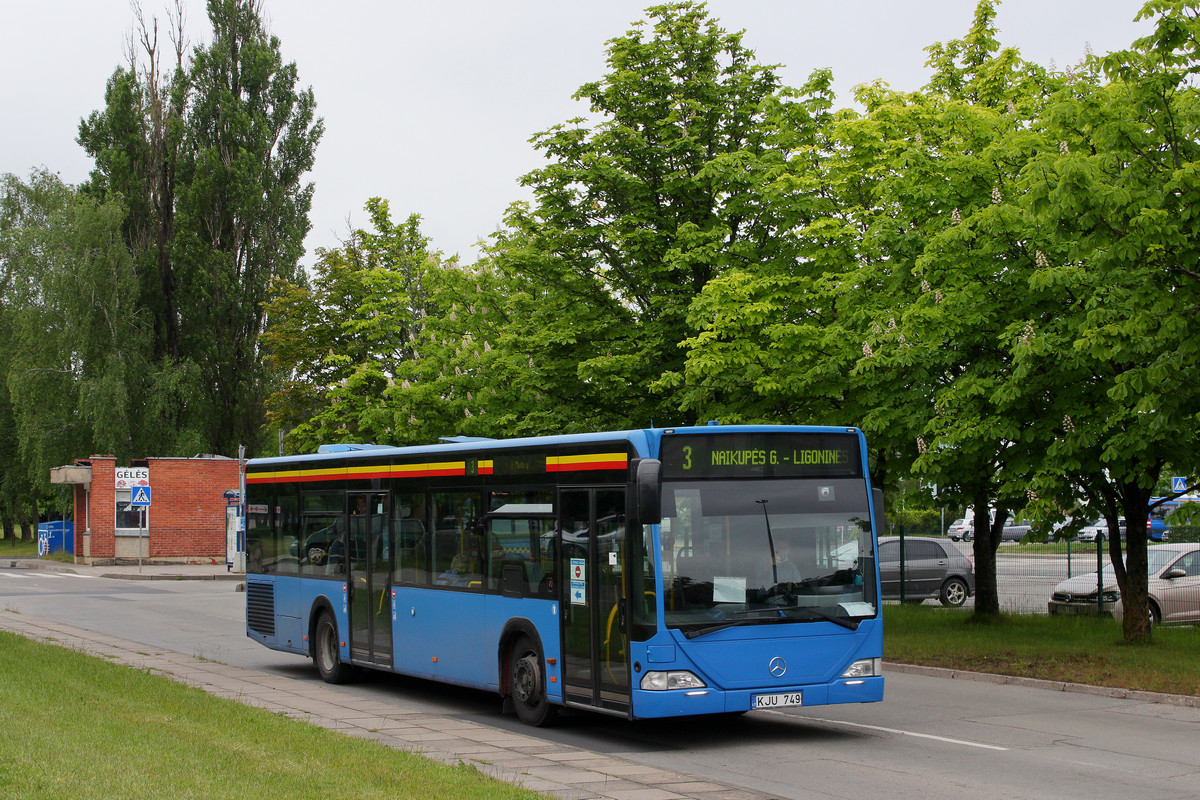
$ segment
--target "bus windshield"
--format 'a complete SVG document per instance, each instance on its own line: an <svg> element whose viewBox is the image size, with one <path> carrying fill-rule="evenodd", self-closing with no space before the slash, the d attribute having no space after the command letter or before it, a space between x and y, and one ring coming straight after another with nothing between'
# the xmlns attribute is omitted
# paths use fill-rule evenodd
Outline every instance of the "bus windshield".
<svg viewBox="0 0 1200 800"><path fill-rule="evenodd" d="M876 614L873 550L865 483L857 479L792 479L768 480L713 480L665 483L661 539L667 625L691 636L733 625L749 625L826 620L849 626Z"/></svg>

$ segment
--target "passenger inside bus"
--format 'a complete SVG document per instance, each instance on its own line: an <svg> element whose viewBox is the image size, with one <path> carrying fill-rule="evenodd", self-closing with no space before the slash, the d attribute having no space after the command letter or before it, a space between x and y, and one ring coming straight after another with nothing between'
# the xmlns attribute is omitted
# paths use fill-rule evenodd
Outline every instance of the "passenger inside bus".
<svg viewBox="0 0 1200 800"><path fill-rule="evenodd" d="M792 542L788 537L779 537L774 544L776 560L774 573L772 577L775 583L800 582L804 576L800 568L791 560Z"/></svg>
<svg viewBox="0 0 1200 800"><path fill-rule="evenodd" d="M459 553L453 557L450 567L437 578L436 585L461 586L468 586L472 580L479 581L479 575L470 575L470 557L464 553Z"/></svg>

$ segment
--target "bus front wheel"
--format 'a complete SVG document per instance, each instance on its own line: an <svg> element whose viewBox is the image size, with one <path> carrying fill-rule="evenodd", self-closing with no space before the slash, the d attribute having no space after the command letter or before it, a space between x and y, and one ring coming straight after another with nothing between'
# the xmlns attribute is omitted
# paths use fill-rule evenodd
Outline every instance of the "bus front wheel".
<svg viewBox="0 0 1200 800"><path fill-rule="evenodd" d="M541 651L528 636L521 636L515 642L510 653L509 672L509 686L512 702L518 717L523 723L538 727L548 724L554 718L556 709L547 699L544 662Z"/></svg>
<svg viewBox="0 0 1200 800"><path fill-rule="evenodd" d="M321 612L315 628L313 657L320 676L325 682L333 684L345 683L350 679L352 667L340 661L340 643L336 621L331 613L327 610Z"/></svg>

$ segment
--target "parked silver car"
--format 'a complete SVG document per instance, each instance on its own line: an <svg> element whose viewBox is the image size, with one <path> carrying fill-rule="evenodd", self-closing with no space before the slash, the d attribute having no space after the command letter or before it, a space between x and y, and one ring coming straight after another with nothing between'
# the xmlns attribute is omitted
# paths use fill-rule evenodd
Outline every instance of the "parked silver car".
<svg viewBox="0 0 1200 800"><path fill-rule="evenodd" d="M1179 544L1157 545L1149 547L1149 551L1158 551L1165 557L1172 554L1176 557L1166 563L1162 569L1150 569L1148 578L1149 612L1152 624L1167 623L1200 623L1200 543L1181 543ZM1119 622L1123 615L1123 607L1119 598L1113 609L1113 615Z"/></svg>
<svg viewBox="0 0 1200 800"><path fill-rule="evenodd" d="M1029 534L1032 528L1032 524L1030 520L1013 520L1004 526L1001 535L1001 541L1019 542L1023 540L1025 536Z"/></svg>
<svg viewBox="0 0 1200 800"><path fill-rule="evenodd" d="M1091 572L1068 579L1055 586L1047 605L1050 614L1079 615L1115 614L1115 608L1120 598L1115 572L1109 564L1101 572L1101 580L1097 581L1097 572ZM1190 554L1200 551L1200 543L1154 545L1148 546L1148 573L1151 585L1155 585L1174 569L1174 565L1185 557L1198 558ZM1200 569L1200 565L1190 561L1185 564L1185 575L1176 577L1188 577L1193 567ZM1176 617L1174 608L1176 595L1171 595L1171 621L1184 621ZM1200 577L1191 585L1193 592L1200 594ZM1163 617L1161 603L1157 607L1160 621ZM1200 608L1200 596L1191 600ZM1179 592L1178 596L1182 599L1188 592ZM1188 584L1182 583L1178 588L1186 588ZM1101 597L1097 598L1098 587Z"/></svg>
<svg viewBox="0 0 1200 800"><path fill-rule="evenodd" d="M974 595L975 577L971 561L952 544L942 539L917 537L906 537L904 541L904 599L920 602L928 598L936 598L945 606L961 606L969 596ZM900 561L901 543L899 537L880 537L877 553L884 599L899 599L901 595Z"/></svg>

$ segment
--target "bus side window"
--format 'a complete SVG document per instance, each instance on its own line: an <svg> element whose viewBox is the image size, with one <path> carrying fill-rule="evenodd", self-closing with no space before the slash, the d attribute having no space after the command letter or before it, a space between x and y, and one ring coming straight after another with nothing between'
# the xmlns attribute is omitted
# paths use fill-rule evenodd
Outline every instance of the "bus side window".
<svg viewBox="0 0 1200 800"><path fill-rule="evenodd" d="M298 498L294 493L278 496L275 512L274 535L277 561L275 570L278 574L289 575L299 575L300 536L301 536Z"/></svg>
<svg viewBox="0 0 1200 800"><path fill-rule="evenodd" d="M426 516L426 499L423 493L397 494L394 499L392 533L398 584L428 585L432 582L429 567L429 540Z"/></svg>
<svg viewBox="0 0 1200 800"><path fill-rule="evenodd" d="M481 530L478 523L478 519L484 507L482 493L472 491L438 493L433 496L434 535L431 573L436 577L434 582L443 585L462 585L471 590L482 590L484 579L483 570L485 566ZM456 563L455 556L461 557Z"/></svg>
<svg viewBox="0 0 1200 800"><path fill-rule="evenodd" d="M495 518L488 521L489 590L508 596L552 596L554 589L553 573L554 569L553 524L550 518Z"/></svg>

